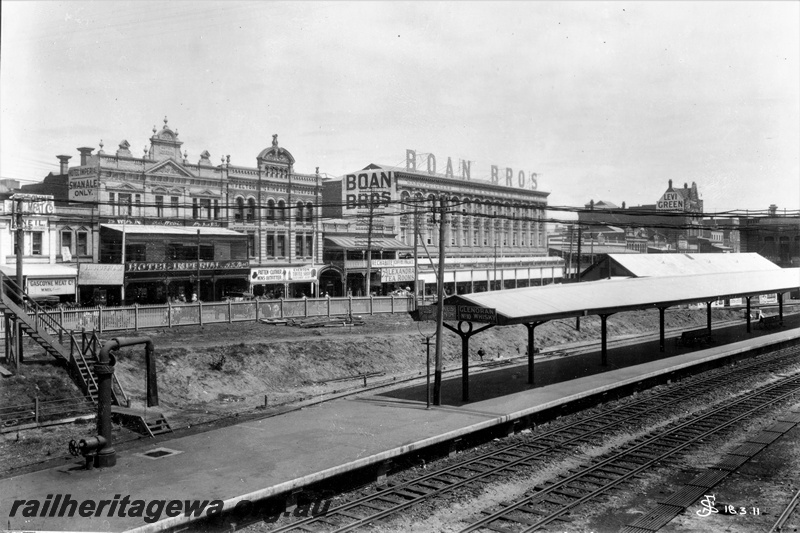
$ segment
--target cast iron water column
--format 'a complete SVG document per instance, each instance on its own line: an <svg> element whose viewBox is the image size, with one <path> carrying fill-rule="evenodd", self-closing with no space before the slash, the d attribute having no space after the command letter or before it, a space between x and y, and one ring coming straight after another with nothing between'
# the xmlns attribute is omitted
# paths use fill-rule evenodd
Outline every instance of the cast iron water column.
<svg viewBox="0 0 800 533"><path fill-rule="evenodd" d="M153 343L149 337L133 337L129 338L117 338L107 341L99 352L98 361L94 366L94 370L98 378L98 414L97 431L99 436L105 439L106 444L96 453L95 467L110 467L116 465L116 453L113 447L111 414L112 400L112 378L116 361L116 357L110 353L122 347L145 344L147 375L147 405L152 406L158 404Z"/></svg>

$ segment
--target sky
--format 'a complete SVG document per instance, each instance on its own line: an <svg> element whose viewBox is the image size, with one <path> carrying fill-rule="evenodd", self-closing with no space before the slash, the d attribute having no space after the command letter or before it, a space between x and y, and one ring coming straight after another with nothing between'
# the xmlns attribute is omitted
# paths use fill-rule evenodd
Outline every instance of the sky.
<svg viewBox="0 0 800 533"><path fill-rule="evenodd" d="M372 163L403 166L407 149L434 154L441 172L447 159L472 161L472 179L488 179L492 165L538 175L538 190L548 191L551 206L581 206L595 199L631 206L656 203L672 179L676 186L696 182L707 213L741 209L800 209L800 3L792 1L578 2L515 1L425 2L381 1L285 2L3 1L0 58L0 177L31 183L58 169L57 154L71 155L77 165L79 146L100 147L112 154L124 139L140 157L156 126L176 129L192 163L207 149L214 163L229 154L234 165L255 166L257 153L271 145L273 133L294 158L297 172L340 176Z"/></svg>

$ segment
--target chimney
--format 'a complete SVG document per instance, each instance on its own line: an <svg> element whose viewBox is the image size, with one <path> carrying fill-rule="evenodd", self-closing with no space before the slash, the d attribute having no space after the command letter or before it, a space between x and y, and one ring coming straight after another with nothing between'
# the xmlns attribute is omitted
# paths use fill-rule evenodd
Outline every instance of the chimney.
<svg viewBox="0 0 800 533"><path fill-rule="evenodd" d="M672 179L669 179L668 184L668 188L671 189L672 189L673 183Z"/></svg>
<svg viewBox="0 0 800 533"><path fill-rule="evenodd" d="M624 200L622 203L622 208L623 210L626 209L626 204Z"/></svg>
<svg viewBox="0 0 800 533"><path fill-rule="evenodd" d="M592 198L590 201L590 210L594 210L594 201Z"/></svg>
<svg viewBox="0 0 800 533"><path fill-rule="evenodd" d="M775 204L771 204L769 207L769 215L772 216L776 216L777 212L777 205Z"/></svg>
<svg viewBox="0 0 800 533"><path fill-rule="evenodd" d="M59 155L55 156L60 160L60 175L64 175L68 174L69 160L73 156L65 155Z"/></svg>
<svg viewBox="0 0 800 533"><path fill-rule="evenodd" d="M81 155L80 164L81 166L85 166L87 163L88 158L91 156L91 152L95 149L88 147L77 148Z"/></svg>

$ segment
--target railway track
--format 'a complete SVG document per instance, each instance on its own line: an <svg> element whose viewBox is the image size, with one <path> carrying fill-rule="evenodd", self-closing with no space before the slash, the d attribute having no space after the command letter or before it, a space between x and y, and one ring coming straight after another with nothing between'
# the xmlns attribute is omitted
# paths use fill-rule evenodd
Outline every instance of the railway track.
<svg viewBox="0 0 800 533"><path fill-rule="evenodd" d="M587 502L609 494L621 485L639 476L664 461L674 458L699 442L742 422L779 402L792 397L800 391L800 375L793 375L760 387L753 391L717 405L698 415L693 415L682 421L674 423L624 446L619 450L593 461L589 464L573 471L568 475L535 488L535 493L508 504L461 530L461 533L480 531L497 531L519 533L526 533L539 530L556 522L566 521L565 515Z"/></svg>
<svg viewBox="0 0 800 533"><path fill-rule="evenodd" d="M458 489L495 480L522 466L529 466L556 453L562 453L583 444L595 442L600 436L623 428L628 424L640 422L652 417L668 413L682 402L695 399L700 395L731 383L732 377L744 375L749 368L761 372L769 372L798 361L800 346L794 346L755 358L744 363L710 372L671 385L665 390L592 415L587 415L574 422L536 434L524 442L517 442L434 471L404 483L393 484L372 494L329 509L323 516L313 516L273 529L272 533L303 531L345 532L355 530L370 523L390 517L424 501ZM247 523L239 521L241 528Z"/></svg>

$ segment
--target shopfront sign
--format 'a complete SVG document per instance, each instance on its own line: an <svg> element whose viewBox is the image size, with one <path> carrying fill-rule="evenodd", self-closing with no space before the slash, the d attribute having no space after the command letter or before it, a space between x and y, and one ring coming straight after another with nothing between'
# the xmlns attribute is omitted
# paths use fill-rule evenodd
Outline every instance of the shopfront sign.
<svg viewBox="0 0 800 533"><path fill-rule="evenodd" d="M291 282L317 282L318 269L310 266L304 266L302 267L285 267L263 268L252 268L250 278L251 283L256 284L272 283Z"/></svg>
<svg viewBox="0 0 800 533"><path fill-rule="evenodd" d="M10 197L12 204L10 211L14 213L20 213L24 215L52 215L54 212L54 195L23 194L17 193Z"/></svg>
<svg viewBox="0 0 800 533"><path fill-rule="evenodd" d="M388 283L412 281L414 280L414 268L380 268L380 275L381 283Z"/></svg>
<svg viewBox="0 0 800 533"><path fill-rule="evenodd" d="M71 295L75 295L76 280L73 276L69 278L27 278L26 291L29 296L33 297L44 296Z"/></svg>
<svg viewBox="0 0 800 533"><path fill-rule="evenodd" d="M183 271L198 271L198 261L177 261L175 262L125 262L125 271L130 273L137 272L160 272ZM199 261L199 270L232 270L249 268L249 261Z"/></svg>
<svg viewBox="0 0 800 533"><path fill-rule="evenodd" d="M497 324L497 319L496 310L492 308L485 308L478 306L452 305L443 305L443 321L466 321L471 322ZM416 321L436 321L437 305L418 306Z"/></svg>
<svg viewBox="0 0 800 533"><path fill-rule="evenodd" d="M22 228L26 230L34 230L45 231L48 226L48 219L44 218L40 218L22 217ZM13 230L17 229L16 219L15 217L11 219L10 228Z"/></svg>
<svg viewBox="0 0 800 533"><path fill-rule="evenodd" d="M373 259L371 262L371 267L376 268L394 267L413 266L415 260L411 259Z"/></svg>
<svg viewBox="0 0 800 533"><path fill-rule="evenodd" d="M534 190L538 189L538 173L529 173L523 170L517 170L507 167L503 169L496 165L491 165L489 176L491 183L510 187ZM424 163L424 171L431 175L437 175L437 159L433 153L425 154ZM416 150L406 149L406 170L413 172L418 172L417 155ZM471 180L472 162L461 160L459 164L459 177L463 180ZM449 156L446 162L444 175L448 178L455 178L452 160Z"/></svg>
<svg viewBox="0 0 800 533"><path fill-rule="evenodd" d="M125 266L121 264L102 264L82 263L78 265L78 285L123 285Z"/></svg>

